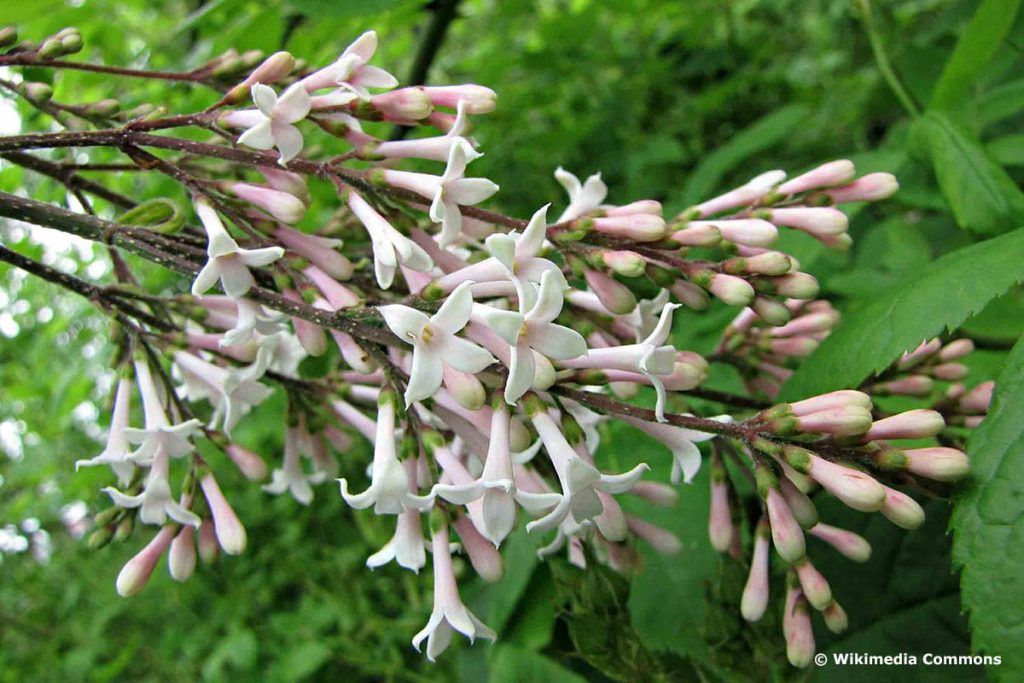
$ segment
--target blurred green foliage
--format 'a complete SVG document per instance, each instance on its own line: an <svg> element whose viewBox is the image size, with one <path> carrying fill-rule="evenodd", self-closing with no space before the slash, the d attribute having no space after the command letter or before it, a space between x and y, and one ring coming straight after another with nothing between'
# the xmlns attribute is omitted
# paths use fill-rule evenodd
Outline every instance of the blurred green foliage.
<svg viewBox="0 0 1024 683"><path fill-rule="evenodd" d="M321 487L310 510L263 494L220 459L212 463L251 534L248 552L201 569L187 585L175 585L161 568L141 596L119 599L112 584L120 566L152 533L138 529L128 542L92 552L68 534L60 518L74 500L102 509L106 472L73 470L74 460L93 455L107 417L106 324L86 303L0 266L0 526L38 518L55 546L45 565L25 553L5 554L0 565L0 680L273 680L489 680L502 681L649 680L782 680L802 676L783 664L781 635L773 619L752 629L735 612L743 568L717 558L706 542L707 480L684 487L678 508L641 512L680 535L685 550L667 559L641 546L644 569L627 579L535 561L536 540L517 533L506 548L506 580L496 587L468 586L474 609L502 634L496 646L461 647L430 666L407 643L430 612L429 581L386 567L370 576L362 561L391 534L383 522L345 509L331 485ZM853 212L851 252L827 253L811 240L787 233L781 246L821 279L825 292L847 311L863 306L911 272L947 252L1022 224L1024 25L1012 0L895 0L874 3L869 37L861 3L842 0L535 0L464 0L428 78L432 83L480 82L499 92L498 111L474 121L484 156L473 168L502 185L496 206L523 217L545 202L563 200L551 173L559 164L580 175L602 171L614 203L655 197L673 211L773 167L797 172L832 158L851 157L861 170L897 172L903 188L894 199ZM87 46L80 58L143 68L178 70L197 66L227 49L289 50L314 65L328 62L363 29L376 28L382 37L378 63L404 77L432 10L421 0L10 0L0 3L0 24L18 24L23 36L38 39L70 24L81 28ZM866 533L877 551L865 568L811 547L850 614L851 630L840 637L817 633L824 651L967 653L971 645L944 534L946 505L934 502L925 528L908 535L880 521L830 506L823 518ZM214 94L180 85L76 73L56 77L56 99L84 103L115 96L127 107L153 102L182 113L210 105ZM1024 324L1021 292L1015 288L966 323L966 331L998 348L1019 337ZM106 258L97 246L63 250L17 229L2 233L16 248L88 277L100 275ZM618 428L607 435L601 456L619 470L646 459L664 476L669 460L661 446ZM239 430L243 442L277 462L283 400L268 403ZM707 352L732 312L721 306L681 316L680 337L687 347ZM59 186L0 161L0 188L60 204L72 202ZM167 180L123 173L111 180L114 188L137 199L185 200L184 191ZM983 677L980 668L900 671L901 680L966 680ZM183 291L183 282L149 269L145 285L154 291ZM1002 365L1004 353L979 354L972 379L990 376ZM344 470L357 471L369 458L362 447L342 457ZM860 681L863 671L833 669L813 678ZM24 131L47 125L38 114L18 104ZM330 187L313 188L325 214L337 205ZM890 61L898 82L887 83L872 47ZM737 378L716 369L710 386L727 389ZM81 160L112 161L115 155L94 149ZM37 70L25 76L47 82L54 74ZM906 108L892 88L905 90Z"/></svg>

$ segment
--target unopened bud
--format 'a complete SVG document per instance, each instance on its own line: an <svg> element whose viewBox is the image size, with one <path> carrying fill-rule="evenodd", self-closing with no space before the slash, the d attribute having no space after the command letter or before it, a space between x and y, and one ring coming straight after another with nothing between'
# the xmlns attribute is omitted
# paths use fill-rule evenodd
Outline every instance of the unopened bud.
<svg viewBox="0 0 1024 683"><path fill-rule="evenodd" d="M228 456L235 464L246 478L252 481L261 481L265 479L267 475L267 466L263 459L256 453L238 444L233 443L226 446L225 451Z"/></svg>
<svg viewBox="0 0 1024 683"><path fill-rule="evenodd" d="M871 546L863 537L853 532L825 524L820 523L809 529L810 534L826 542L847 558L857 562L866 562L871 556Z"/></svg>
<svg viewBox="0 0 1024 683"><path fill-rule="evenodd" d="M682 550L682 543L676 535L667 530L633 516L627 516L626 521L629 531L637 537L643 540L660 553L666 555L676 555Z"/></svg>
<svg viewBox="0 0 1024 683"><path fill-rule="evenodd" d="M744 619L751 622L759 621L764 614L767 607L769 596L769 553L771 533L767 520L762 518L755 531L754 548L748 578L743 591L741 601L741 613Z"/></svg>
<svg viewBox="0 0 1024 683"><path fill-rule="evenodd" d="M208 519L204 519L199 528L197 544L200 558L205 564L210 564L217 560L220 550L217 539L213 520Z"/></svg>
<svg viewBox="0 0 1024 683"><path fill-rule="evenodd" d="M845 183L852 179L856 172L853 162L846 160L839 160L824 164L803 174L786 181L777 188L777 192L784 195L798 194L814 189L831 187Z"/></svg>
<svg viewBox="0 0 1024 683"><path fill-rule="evenodd" d="M828 331L838 322L839 316L838 312L830 311L831 312L812 313L798 317L785 325L771 330L772 336L779 337L806 335Z"/></svg>
<svg viewBox="0 0 1024 683"><path fill-rule="evenodd" d="M646 264L646 260L639 254L635 252L626 250L619 250L615 251L606 251L601 254L602 261L605 265L616 273L625 277L639 277L645 272Z"/></svg>
<svg viewBox="0 0 1024 683"><path fill-rule="evenodd" d="M920 409L908 411L874 422L863 438L864 441L899 439L916 439L929 438L939 433L945 426L945 421L942 415L936 411Z"/></svg>
<svg viewBox="0 0 1024 683"><path fill-rule="evenodd" d="M788 562L795 562L804 556L806 551L803 531L781 493L776 488L768 488L766 500L774 546L781 557Z"/></svg>
<svg viewBox="0 0 1024 683"><path fill-rule="evenodd" d="M705 310L709 304L709 297L703 289L692 283L680 280L670 285L670 290L675 297L682 303L693 310Z"/></svg>
<svg viewBox="0 0 1024 683"><path fill-rule="evenodd" d="M878 510L883 506L886 497L885 488L869 475L858 470L828 461L811 453L810 476L827 490L851 508L865 512L872 512Z"/></svg>
<svg viewBox="0 0 1024 683"><path fill-rule="evenodd" d="M873 173L862 177L846 185L824 191L820 194L829 198L833 203L838 204L850 202L875 201L890 197L900 188L896 177L889 173Z"/></svg>
<svg viewBox="0 0 1024 683"><path fill-rule="evenodd" d="M792 607L788 608L789 600L787 600L787 618L784 622L784 633L787 645L787 658L792 665L798 668L805 668L810 665L815 649L815 644L809 609L806 599L800 593L792 602Z"/></svg>
<svg viewBox="0 0 1024 683"><path fill-rule="evenodd" d="M393 91L372 96L370 100L371 106L387 120L406 121L418 121L426 118L432 111L431 99L419 88L412 87L397 89Z"/></svg>
<svg viewBox="0 0 1024 683"><path fill-rule="evenodd" d="M16 87L17 92L34 104L44 104L50 101L53 94L53 90L51 86L45 83L37 82L23 82Z"/></svg>
<svg viewBox="0 0 1024 683"><path fill-rule="evenodd" d="M17 29L12 26L7 26L0 28L0 48L8 47L16 43L18 39Z"/></svg>
<svg viewBox="0 0 1024 683"><path fill-rule="evenodd" d="M460 100L465 102L465 110L467 114L484 114L493 111L496 105L496 93L488 87L472 84L441 86L429 86L421 88L433 105L450 109L456 109Z"/></svg>
<svg viewBox="0 0 1024 683"><path fill-rule="evenodd" d="M937 338L924 341L912 351L903 354L897 364L897 368L903 370L916 366L928 357L938 352L941 348L941 341Z"/></svg>
<svg viewBox="0 0 1024 683"><path fill-rule="evenodd" d="M661 240L665 235L665 221L661 216L644 213L626 215L612 215L590 219L596 231L639 242L651 242Z"/></svg>
<svg viewBox="0 0 1024 683"><path fill-rule="evenodd" d="M302 200L291 193L260 185L245 183L232 183L227 186L228 190L240 198L266 211L280 221L290 224L300 221L305 213L306 207Z"/></svg>
<svg viewBox="0 0 1024 683"><path fill-rule="evenodd" d="M103 117L108 117L118 112L121 106L119 101L115 99L109 98L92 103L84 107L83 113L90 116Z"/></svg>
<svg viewBox="0 0 1024 683"><path fill-rule="evenodd" d="M729 501L729 488L727 475L723 464L719 456L714 455L711 462L711 497L709 513L709 537L715 550L722 553L727 552L731 544L734 531Z"/></svg>
<svg viewBox="0 0 1024 683"><path fill-rule="evenodd" d="M938 356L940 360L947 362L959 359L973 352L975 345L970 339L957 339L943 346L939 352Z"/></svg>
<svg viewBox="0 0 1024 683"><path fill-rule="evenodd" d="M691 224L687 227L672 234L670 238L673 241L683 246L702 247L707 247L714 246L720 243L722 239L722 235L720 231L716 226L709 223L701 223L697 224Z"/></svg>
<svg viewBox="0 0 1024 683"><path fill-rule="evenodd" d="M614 314L621 315L629 313L636 308L637 302L635 297L629 288L604 273L588 269L584 272L584 277L588 285L606 309Z"/></svg>
<svg viewBox="0 0 1024 683"><path fill-rule="evenodd" d="M476 411L481 409L486 401L486 392L481 382L475 375L459 371L445 363L443 371L443 377L444 385L455 400L462 406L468 410Z"/></svg>
<svg viewBox="0 0 1024 683"><path fill-rule="evenodd" d="M661 507L674 507L678 501L679 495L677 490L673 487L659 482L647 481L640 481L629 490L629 494L642 498L654 505Z"/></svg>
<svg viewBox="0 0 1024 683"><path fill-rule="evenodd" d="M931 368L931 374L937 379L945 381L955 381L965 378L969 373L967 366L961 363L950 362L936 365Z"/></svg>
<svg viewBox="0 0 1024 683"><path fill-rule="evenodd" d="M173 579L180 582L186 581L193 575L196 564L196 554L193 528L185 525L174 538L170 545L170 550L168 556L168 564L170 573Z"/></svg>
<svg viewBox="0 0 1024 683"><path fill-rule="evenodd" d="M814 608L820 611L826 608L832 600L832 594L831 589L826 579L813 565L810 560L805 557L794 565L801 587L807 599Z"/></svg>
<svg viewBox="0 0 1024 683"><path fill-rule="evenodd" d="M769 325L774 326L779 326L784 325L791 319L791 314L788 308L781 302L775 299L760 296L756 296L752 307L759 317Z"/></svg>
<svg viewBox="0 0 1024 683"><path fill-rule="evenodd" d="M778 229L771 223L762 219L733 219L712 222L707 224L716 227L724 240L749 247L768 247L778 238ZM703 222L696 221L690 223L691 228L706 224Z"/></svg>
<svg viewBox="0 0 1024 683"><path fill-rule="evenodd" d="M910 530L918 528L925 521L925 513L919 504L911 497L897 490L888 487L884 487L886 497L880 512L893 523L902 528Z"/></svg>
<svg viewBox="0 0 1024 683"><path fill-rule="evenodd" d="M63 55L70 55L79 52L83 47L83 40L81 35L76 29L61 36L60 41Z"/></svg>
<svg viewBox="0 0 1024 683"><path fill-rule="evenodd" d="M750 304L754 298L754 288L745 280L739 277L718 273L714 273L705 288L725 304L743 306Z"/></svg>
<svg viewBox="0 0 1024 683"><path fill-rule="evenodd" d="M170 544L175 526L164 526L143 549L125 564L118 575L116 582L117 592L124 597L135 595L145 587L157 563Z"/></svg>
<svg viewBox="0 0 1024 683"><path fill-rule="evenodd" d="M881 395L889 394L894 395L919 396L926 396L931 393L934 387L934 381L929 377L921 375L916 375L883 383L872 387L872 391Z"/></svg>
<svg viewBox="0 0 1024 683"><path fill-rule="evenodd" d="M802 272L796 272L772 278L770 279L774 292L778 295L795 299L812 299L819 294L820 288L817 280L812 275Z"/></svg>
<svg viewBox="0 0 1024 683"><path fill-rule="evenodd" d="M906 469L915 474L938 481L956 481L966 476L969 471L970 465L967 455L957 449L945 447L926 447L928 448L911 449L900 451L907 458Z"/></svg>
<svg viewBox="0 0 1024 683"><path fill-rule="evenodd" d="M779 479L779 488L780 492L802 528L809 529L818 524L818 513L811 499L790 481L788 477L784 476Z"/></svg>
<svg viewBox="0 0 1024 683"><path fill-rule="evenodd" d="M207 474L201 479L200 484L213 517L215 533L221 547L227 554L234 555L241 554L245 549L247 542L247 535L244 527L223 494L212 474Z"/></svg>
<svg viewBox="0 0 1024 683"><path fill-rule="evenodd" d="M958 403L958 408L965 413L983 413L987 412L992 399L994 388L994 381L988 381L981 384L959 398Z"/></svg>
<svg viewBox="0 0 1024 683"><path fill-rule="evenodd" d="M463 547L476 573L487 582L492 583L500 581L504 573L503 559L497 548L480 533L466 515L459 515L453 524L462 542Z"/></svg>
<svg viewBox="0 0 1024 683"><path fill-rule="evenodd" d="M823 615L826 626L830 631L836 634L842 634L848 627L848 617L844 610L834 599L823 611Z"/></svg>

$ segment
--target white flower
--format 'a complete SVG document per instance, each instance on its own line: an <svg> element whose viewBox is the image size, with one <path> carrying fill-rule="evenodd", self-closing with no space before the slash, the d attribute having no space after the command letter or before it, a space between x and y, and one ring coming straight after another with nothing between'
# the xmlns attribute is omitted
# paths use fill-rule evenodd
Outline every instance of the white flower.
<svg viewBox="0 0 1024 683"><path fill-rule="evenodd" d="M569 195L570 204L555 223L561 223L578 218L598 208L605 199L608 190L599 173L589 176L582 185L575 175L559 167L555 172L555 179L565 188Z"/></svg>
<svg viewBox="0 0 1024 683"><path fill-rule="evenodd" d="M517 338L511 350L508 379L504 391L504 398L509 405L514 405L533 384L536 368L533 351L555 360L568 360L587 354L587 345L582 336L576 331L552 322L560 313L564 302L563 291L553 271L548 270L543 273L539 290L534 290L533 285L515 278L523 321Z"/></svg>
<svg viewBox="0 0 1024 683"><path fill-rule="evenodd" d="M544 408L530 410L531 418L552 463L562 489L561 499L554 509L543 517L527 524L527 531L539 530L546 531L558 527L569 514L578 525L599 516L605 509L598 495L599 491L611 494L623 493L633 487L645 471L650 469L648 465L642 463L625 473L617 475L602 474L592 465L583 460L574 450L559 427Z"/></svg>
<svg viewBox="0 0 1024 683"><path fill-rule="evenodd" d="M219 278L226 295L237 300L244 296L256 282L248 268L266 266L284 256L284 249L275 246L250 250L240 248L236 242L229 234L212 206L204 199L195 201L195 209L203 224L208 236L208 261L196 277L191 290L193 295L200 295L210 289Z"/></svg>
<svg viewBox="0 0 1024 683"><path fill-rule="evenodd" d="M271 389L247 377L246 373L235 370L229 370L207 362L189 353L179 351L174 354L175 361L183 374L191 374L209 386L215 393L211 401L215 407L215 413L211 425L216 424L219 418L223 418L223 430L230 436L230 432L237 424L250 407L259 404L273 393Z"/></svg>
<svg viewBox="0 0 1024 683"><path fill-rule="evenodd" d="M134 465L131 460L132 455L124 430L129 426L132 383L129 379L122 377L119 382L115 397L107 444L102 453L93 458L86 460L80 460L75 463L76 470L83 466L110 465L118 477L119 483L123 486L130 482L134 471Z"/></svg>
<svg viewBox="0 0 1024 683"><path fill-rule="evenodd" d="M626 421L659 441L669 448L673 457L671 480L673 484L678 484L681 479L689 485L699 471L701 464L701 456L696 444L715 438L716 434L698 431L667 424L657 424L625 416ZM722 422L732 421L730 416L719 416L710 419Z"/></svg>
<svg viewBox="0 0 1024 683"><path fill-rule="evenodd" d="M386 169L382 172L383 178L388 184L408 190L432 200L429 211L431 221L442 224L439 242L444 247L452 244L461 232L462 217L459 205L475 205L485 200L498 191L499 186L489 180L481 178L464 178L467 163L480 155L464 140L453 145L450 151L446 168L442 176Z"/></svg>
<svg viewBox="0 0 1024 683"><path fill-rule="evenodd" d="M365 99L371 96L366 88L392 88L398 85L398 80L385 70L368 64L376 51L378 42L376 32L371 30L364 33L345 49L338 59L332 64L309 75L299 82L306 91L311 92L328 87L340 86L353 92Z"/></svg>
<svg viewBox="0 0 1024 683"><path fill-rule="evenodd" d="M418 652L423 639L427 640L426 655L431 662L447 648L455 631L462 633L473 642L478 637L495 640L496 634L467 609L460 597L452 563L448 528L445 523L432 535L432 549L434 568L434 600L433 611L427 624L411 641Z"/></svg>
<svg viewBox="0 0 1024 683"><path fill-rule="evenodd" d="M476 374L495 362L495 358L488 352L476 344L455 336L468 322L472 309L473 301L469 283L464 283L452 293L433 316L429 317L421 311L396 303L378 308L390 330L403 341L414 346L411 372L405 395L406 405L431 397L441 385L445 364L463 372Z"/></svg>
<svg viewBox="0 0 1024 683"><path fill-rule="evenodd" d="M143 492L137 495L129 496L111 487L102 490L109 495L116 506L123 508L140 508L139 519L146 524L163 525L169 517L180 524L198 527L201 521L199 517L173 500L168 480L169 460L167 453L161 445L155 452Z"/></svg>
<svg viewBox="0 0 1024 683"><path fill-rule="evenodd" d="M506 281L511 277L517 277L539 285L543 272L555 272L559 286L563 291L569 287L558 265L551 261L537 256L543 247L546 236L546 212L550 205L545 205L535 212L523 232L498 233L490 235L486 240L486 245L491 257L460 269L438 279L435 284L444 292L450 291L463 282L472 281L479 283Z"/></svg>
<svg viewBox="0 0 1024 683"><path fill-rule="evenodd" d="M342 497L354 509L364 509L372 505L376 514L398 514L407 509L425 510L433 506L433 495L419 496L410 492L408 473L397 455L395 428L396 398L390 391L383 391L379 399L371 477L371 485L361 494L349 494L347 479L339 479Z"/></svg>
<svg viewBox="0 0 1024 683"><path fill-rule="evenodd" d="M200 428L201 422L194 418L180 424L170 425L161 397L151 374L146 359L135 361L134 366L145 415L145 429L125 428L123 432L129 442L142 444L131 456L134 463L148 465L160 450L169 457L180 458L195 449L190 439Z"/></svg>
<svg viewBox="0 0 1024 683"><path fill-rule="evenodd" d="M434 265L429 255L416 243L399 232L357 193L350 190L348 204L353 213L365 227L371 240L374 257L374 270L378 284L385 289L390 288L399 263L412 270L420 272L428 272Z"/></svg>
<svg viewBox="0 0 1024 683"><path fill-rule="evenodd" d="M284 316L276 311L267 310L261 305L244 298L236 299L237 309L236 325L224 334L219 346L235 346L244 344L251 340L254 331L263 335L271 335L284 330L283 322Z"/></svg>
<svg viewBox="0 0 1024 683"><path fill-rule="evenodd" d="M276 147L279 152L279 163L285 164L299 154L303 146L303 135L294 124L304 119L309 113L311 104L309 95L300 83L295 83L284 91L280 98L269 85L255 84L251 86L252 96L258 110L251 115L256 122L238 138L238 142L255 149L266 150Z"/></svg>
<svg viewBox="0 0 1024 683"><path fill-rule="evenodd" d="M397 515L396 531L393 537L379 550L368 558L366 562L367 567L374 569L394 561L400 566L416 573L426 564L426 542L423 536L420 510L409 508Z"/></svg>
<svg viewBox="0 0 1024 683"><path fill-rule="evenodd" d="M317 472L307 475L303 469L299 449L300 436L298 428L288 428L285 433L284 458L282 468L273 470L271 483L264 485L261 490L275 495L279 495L288 491L296 501L303 505L308 505L312 500L314 495L310 484L318 483L323 480L323 473Z"/></svg>
<svg viewBox="0 0 1024 683"><path fill-rule="evenodd" d="M677 353L673 346L665 344L671 331L672 312L681 305L672 303L664 306L657 324L645 340L639 343L625 346L594 348L589 350L587 356L561 362L564 366L573 368L612 369L644 374L657 392L656 417L659 422L665 422L664 414L666 399L666 392L662 376L673 375Z"/></svg>
<svg viewBox="0 0 1024 683"><path fill-rule="evenodd" d="M561 497L553 493L534 493L518 490L515 485L512 455L510 451L510 413L506 410L496 407L492 412L488 449L483 472L478 479L462 484L436 484L432 492L451 503L468 506L470 517L480 533L497 547L510 534L515 522L516 502L529 512L536 514L549 509L558 503Z"/></svg>
<svg viewBox="0 0 1024 683"><path fill-rule="evenodd" d="M666 289L662 288L654 298L640 300L632 311L623 318L634 330L636 341L640 341L650 335L657 326L659 318L670 298L670 292Z"/></svg>

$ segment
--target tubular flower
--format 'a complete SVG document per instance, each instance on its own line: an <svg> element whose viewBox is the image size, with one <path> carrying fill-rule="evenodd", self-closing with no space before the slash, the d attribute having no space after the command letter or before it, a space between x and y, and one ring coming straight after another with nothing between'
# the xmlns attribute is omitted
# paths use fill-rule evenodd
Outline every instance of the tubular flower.
<svg viewBox="0 0 1024 683"><path fill-rule="evenodd" d="M192 294L197 296L206 292L219 280L226 294L231 298L238 299L244 296L255 283L249 268L266 266L284 256L284 250L277 246L249 250L240 248L235 240L230 236L213 207L204 199L200 199L195 202L195 209L208 235L208 261L196 277L192 287Z"/></svg>
<svg viewBox="0 0 1024 683"><path fill-rule="evenodd" d="M258 109L236 113L235 120L248 128L238 139L238 143L260 150L267 150L276 147L279 153L279 163L283 165L297 156L303 147L303 136L294 124L304 119L310 111L311 103L308 93L301 84L297 83L291 86L279 97L269 85L255 84L251 87L252 97ZM228 123L235 122L229 118Z"/></svg>
<svg viewBox="0 0 1024 683"><path fill-rule="evenodd" d="M496 361L490 353L473 343L455 336L467 324L472 310L473 300L469 283L465 283L455 290L433 316L429 317L420 311L403 305L395 304L379 307L380 312L391 331L403 341L414 346L411 372L405 395L406 406L431 397L441 385L445 365L470 374L478 373Z"/></svg>

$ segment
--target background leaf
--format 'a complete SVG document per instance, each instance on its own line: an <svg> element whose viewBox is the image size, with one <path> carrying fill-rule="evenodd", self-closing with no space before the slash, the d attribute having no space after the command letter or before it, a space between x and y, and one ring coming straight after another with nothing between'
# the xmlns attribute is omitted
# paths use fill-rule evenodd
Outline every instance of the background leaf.
<svg viewBox="0 0 1024 683"><path fill-rule="evenodd" d="M971 461L971 479L958 498L951 526L955 536L954 561L962 567L961 585L964 607L968 610L975 649L986 654L1003 656L1002 666L990 668L989 673L997 680L1016 681L1024 677L1024 614L1020 608L1024 601L1024 443L1021 427L1024 422L1024 343L1024 338L1016 343L997 382L995 396L987 417L970 438L968 450Z"/></svg>
<svg viewBox="0 0 1024 683"><path fill-rule="evenodd" d="M924 340L961 324L971 315L1024 278L1024 229L1016 231L948 254L910 275L860 308L849 312L841 324L801 366L784 386L782 398L788 400L819 394L838 388L855 387L873 373L884 369L903 352L911 349Z"/></svg>

